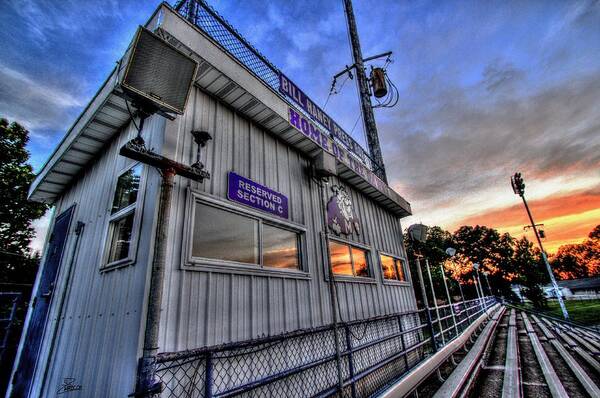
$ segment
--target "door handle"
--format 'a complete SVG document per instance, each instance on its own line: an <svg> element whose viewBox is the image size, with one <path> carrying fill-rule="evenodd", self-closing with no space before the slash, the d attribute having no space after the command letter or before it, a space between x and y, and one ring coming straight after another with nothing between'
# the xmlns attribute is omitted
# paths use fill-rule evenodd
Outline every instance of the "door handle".
<svg viewBox="0 0 600 398"><path fill-rule="evenodd" d="M40 297L47 299L49 299L53 293L54 283L51 283L49 287L47 292L41 294Z"/></svg>

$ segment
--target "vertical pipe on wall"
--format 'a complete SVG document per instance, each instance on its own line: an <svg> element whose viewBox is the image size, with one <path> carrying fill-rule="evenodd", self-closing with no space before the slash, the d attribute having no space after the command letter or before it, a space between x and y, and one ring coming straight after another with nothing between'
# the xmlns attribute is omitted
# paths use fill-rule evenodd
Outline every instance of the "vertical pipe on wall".
<svg viewBox="0 0 600 398"><path fill-rule="evenodd" d="M143 351L143 355L139 363L136 396L151 396L161 388L160 382L155 380L156 364L156 356L158 352L158 342L160 317L164 279L166 252L168 233L169 215L175 170L171 168L164 168L162 172L162 181L159 206L151 273Z"/></svg>
<svg viewBox="0 0 600 398"><path fill-rule="evenodd" d="M326 205L327 201L324 186L327 182L321 181L319 185L321 200L323 229L325 250L326 255L323 261L328 271L328 282L332 315L333 327L334 331L335 347L339 391L342 391L343 385L343 377L341 360L340 345L338 330L338 304L336 287L332 267L329 260L330 258L330 254L328 238L329 233L328 228Z"/></svg>

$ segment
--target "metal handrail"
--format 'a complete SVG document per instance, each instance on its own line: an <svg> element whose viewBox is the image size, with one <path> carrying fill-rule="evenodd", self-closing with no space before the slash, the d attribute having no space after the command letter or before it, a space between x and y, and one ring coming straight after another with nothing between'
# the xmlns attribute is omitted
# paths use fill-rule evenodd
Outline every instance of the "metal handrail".
<svg viewBox="0 0 600 398"><path fill-rule="evenodd" d="M201 390L204 397L227 397L268 386L280 385L281 380L320 372L335 361L342 361L349 371L341 381L341 389L350 386L354 395L360 383L378 382L378 375L370 379L377 371L400 359L405 373L443 347L436 340L435 344L430 336L438 337L441 333L437 334L425 315L428 308L339 323L337 331L347 338L340 340L339 356L332 351L332 333L336 333L336 329L330 325L250 340L191 350L158 354L157 360L158 368L157 374L168 386L172 383L184 383L184 391ZM259 369L264 369L265 374L250 373L238 375L236 371L227 371L229 365L249 362ZM340 386L333 382L316 396L327 396L335 394ZM489 297L475 307L479 309L474 314L483 314L495 299ZM445 340L447 344L455 340L455 325L452 321L449 327L440 332L453 337ZM477 315L468 318L464 314L456 324L473 323ZM283 361L273 368L260 361L271 361L272 356ZM361 326L365 328L361 338L354 334ZM288 367L280 367L289 360L295 364ZM175 395L178 387L167 387ZM204 374L203 378L190 377L199 373ZM218 379L220 384L213 388L213 382ZM310 356L325 350L314 359ZM467 306L469 302L456 303ZM201 378L203 385L196 385ZM297 347L289 353L290 347ZM380 347L387 347L383 352Z"/></svg>
<svg viewBox="0 0 600 398"><path fill-rule="evenodd" d="M558 318L544 313L544 312L525 308L517 304L509 302L505 302L504 304L509 307L517 309L524 312L543 317L547 318L559 323L578 328L588 331L592 333L599 334L600 332L599 330L570 320L566 320L562 318Z"/></svg>

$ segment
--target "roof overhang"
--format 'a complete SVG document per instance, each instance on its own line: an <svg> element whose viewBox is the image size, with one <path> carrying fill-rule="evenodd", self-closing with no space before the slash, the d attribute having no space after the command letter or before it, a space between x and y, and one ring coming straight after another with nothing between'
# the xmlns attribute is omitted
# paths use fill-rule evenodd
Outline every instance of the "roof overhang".
<svg viewBox="0 0 600 398"><path fill-rule="evenodd" d="M30 188L29 199L40 202L53 203L85 166L95 159L117 131L130 119L125 102L115 91L116 81L119 71L116 67L102 87L69 130L36 177Z"/></svg>
<svg viewBox="0 0 600 398"><path fill-rule="evenodd" d="M263 127L311 158L323 149L314 141L290 125L288 121L288 113L291 103L261 80L200 29L186 20L169 5L163 2L146 25L149 29L156 31L171 43L197 60L199 64L195 84L203 90ZM112 138L130 119L125 103L118 90L118 77L124 72L117 67L66 135L33 183L30 192L30 199L38 201L53 202L85 166L95 158ZM410 204L388 186L379 184L376 188L365 176L358 173L346 164L337 160L338 175L354 187L397 216L404 217L411 214Z"/></svg>

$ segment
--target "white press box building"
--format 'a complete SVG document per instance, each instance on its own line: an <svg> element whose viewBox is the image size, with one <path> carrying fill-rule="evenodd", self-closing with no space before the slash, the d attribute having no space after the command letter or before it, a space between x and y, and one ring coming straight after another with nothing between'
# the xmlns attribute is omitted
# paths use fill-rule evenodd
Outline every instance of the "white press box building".
<svg viewBox="0 0 600 398"><path fill-rule="evenodd" d="M149 40L160 37L194 61L193 80L183 113L170 120L162 107L145 120L141 134L147 149L182 166L201 162L209 178L194 179L180 173L174 177L169 210L164 217L166 236L157 347L159 353L190 350L329 325L333 322L328 266L333 268L340 322L413 310L417 307L404 251L401 218L410 214L409 204L373 174L359 147L295 85L256 52L249 61L221 42L166 3L160 5L139 34ZM54 215L12 379L11 396L51 396L68 392L70 396L124 397L135 391L138 362L142 356L152 283L152 266L156 251L162 177L157 168L119 153L136 135L141 121L134 101L125 101L136 86L142 92L147 82L135 82L134 46L142 58L145 45L139 36L57 147L31 187L30 199L54 204ZM186 72L164 60L177 76L169 84L184 85ZM258 59L270 68L272 80L248 65ZM324 186L314 171L320 167L334 174ZM146 63L169 55L147 55ZM170 99L153 95L165 103Z"/></svg>

